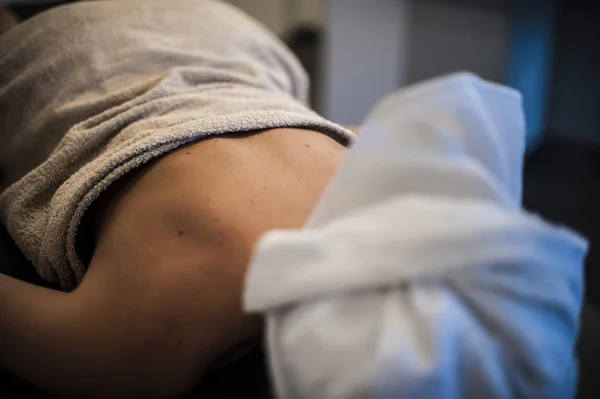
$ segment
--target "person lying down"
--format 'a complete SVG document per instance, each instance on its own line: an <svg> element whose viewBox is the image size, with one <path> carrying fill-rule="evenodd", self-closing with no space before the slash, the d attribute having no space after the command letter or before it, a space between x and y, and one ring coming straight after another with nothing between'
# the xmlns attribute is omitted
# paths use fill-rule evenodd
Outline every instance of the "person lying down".
<svg viewBox="0 0 600 399"><path fill-rule="evenodd" d="M525 129L520 99L516 92L467 74L450 75L394 93L375 107L357 139L352 133L312 112L306 104L308 81L298 62L274 36L244 14L221 1L101 0L57 7L12 28L0 37L0 169L0 209L2 220L19 247L46 281L60 285L61 290L43 289L0 274L0 366L54 395L90 397L180 397L188 393L215 360L242 342L264 337L275 396L284 398L568 398L575 393L578 366L573 352L583 291L582 266L588 245L581 237L529 214L521 208L521 179Z"/></svg>

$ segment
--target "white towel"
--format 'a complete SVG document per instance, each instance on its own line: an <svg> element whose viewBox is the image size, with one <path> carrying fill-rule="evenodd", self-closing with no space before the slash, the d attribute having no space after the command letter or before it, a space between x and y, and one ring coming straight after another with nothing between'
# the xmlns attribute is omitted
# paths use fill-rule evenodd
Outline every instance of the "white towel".
<svg viewBox="0 0 600 399"><path fill-rule="evenodd" d="M570 398L576 393L577 365L574 352L583 287L583 262L588 244L576 234L550 225L521 209L521 186L525 131L519 93L468 74L456 74L400 91L378 105L366 122L360 141L350 150L345 161L303 230L268 232L257 245L246 284L245 310L266 315L268 356L276 393L281 399L378 398Z"/></svg>

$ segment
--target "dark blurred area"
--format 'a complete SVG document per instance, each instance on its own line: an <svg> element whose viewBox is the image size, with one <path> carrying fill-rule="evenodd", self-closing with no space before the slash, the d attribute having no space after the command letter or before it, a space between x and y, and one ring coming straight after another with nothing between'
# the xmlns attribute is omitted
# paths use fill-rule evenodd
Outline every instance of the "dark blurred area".
<svg viewBox="0 0 600 399"><path fill-rule="evenodd" d="M600 5L590 0L560 1L553 2L557 8L553 21L552 49L548 68L549 84L542 102L547 104L543 122L532 143L525 163L524 182L524 204L527 209L540 214L552 221L574 228L589 239L591 247L586 266L586 304L582 317L582 331L578 347L581 365L580 399L600 398L600 382L595 377L595 370L600 367L600 319L598 315L600 304L600 250L596 245L600 240L600 30ZM330 15L325 15L322 23L294 22L282 27L278 32L303 63L313 82L311 101L317 110L324 111L328 84L324 66L331 41L327 32ZM210 374L199 386L194 396L205 398L232 398L240 389L247 392L246 398L270 398L264 356L258 346L241 359ZM0 232L0 256L9 260L7 273L25 280L43 284L32 268L22 265L26 263L16 248L9 248L10 239L3 228ZM44 396L26 384L0 370L0 398L31 398ZM458 69L471 69L468 61L462 64L458 56L448 63L450 70L436 69L436 63L428 55L421 64L413 64L412 74L405 83ZM512 10L521 3L541 3L545 0L518 1L487 0L478 2L484 8L483 13L501 9ZM470 7L475 2L464 0L418 0L422 11L439 3L446 7ZM26 19L48 8L48 5L29 4L12 8L21 18ZM424 33L417 27L411 27L423 43L430 43L428 30ZM536 45L533 41L532 47L524 47L525 53L536 54ZM519 48L520 35L512 35L514 48ZM461 53L461 48L455 52L445 49L449 58ZM264 22L273 21L272 14L265 14ZM523 56L523 68L527 67L527 57ZM333 10L323 5L323 13ZM535 71L528 76L532 80L536 78ZM443 45L444 37L435 37ZM283 6L279 11L292 12ZM521 32L528 32L526 25ZM518 62L513 68L519 68Z"/></svg>

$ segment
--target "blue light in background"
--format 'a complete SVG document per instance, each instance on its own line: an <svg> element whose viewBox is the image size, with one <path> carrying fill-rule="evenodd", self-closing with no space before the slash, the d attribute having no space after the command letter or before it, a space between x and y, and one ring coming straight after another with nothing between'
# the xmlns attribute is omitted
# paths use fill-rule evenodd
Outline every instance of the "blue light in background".
<svg viewBox="0 0 600 399"><path fill-rule="evenodd" d="M547 112L551 87L554 40L554 31L556 23L558 1L554 0L539 1L522 1L514 0L511 18L511 35L509 44L507 84L523 93L523 97L527 129L527 147L528 151L536 147L541 141L547 120Z"/></svg>

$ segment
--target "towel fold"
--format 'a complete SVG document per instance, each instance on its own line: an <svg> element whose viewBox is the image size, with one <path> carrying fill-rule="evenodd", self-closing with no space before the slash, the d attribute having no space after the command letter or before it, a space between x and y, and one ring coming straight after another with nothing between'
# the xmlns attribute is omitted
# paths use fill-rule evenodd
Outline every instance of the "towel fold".
<svg viewBox="0 0 600 399"><path fill-rule="evenodd" d="M87 268L76 249L80 221L92 202L113 182L139 165L184 145L213 135L285 127L301 127L323 132L345 144L352 139L351 133L314 113L307 106L308 79L298 61L274 35L243 13L224 2L205 0L128 0L79 2L54 8L31 18L0 37L0 216L14 240L44 279L61 285L64 290L72 290L81 281Z"/></svg>
<svg viewBox="0 0 600 399"><path fill-rule="evenodd" d="M359 142L355 144L303 230L268 232L257 245L246 282L245 301L246 311L263 313L267 320L267 347L276 391L280 399L303 398L561 398L574 396L578 371L574 350L583 291L583 262L588 246L581 237L565 229L551 225L521 209L521 180L525 133L519 93L468 74L456 74L403 90L380 102L366 122Z"/></svg>

